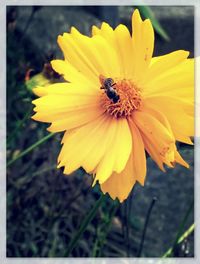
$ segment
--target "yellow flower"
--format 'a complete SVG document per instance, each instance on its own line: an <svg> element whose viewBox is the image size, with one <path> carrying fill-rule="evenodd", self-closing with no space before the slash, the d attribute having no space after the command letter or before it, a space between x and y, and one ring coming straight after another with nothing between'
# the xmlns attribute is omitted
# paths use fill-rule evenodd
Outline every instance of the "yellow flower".
<svg viewBox="0 0 200 264"><path fill-rule="evenodd" d="M58 159L59 167L64 166L64 174L70 174L81 166L86 172L91 173L100 184L101 188L104 193L108 192L113 199L118 198L121 202L126 199L136 181L144 185L146 173L146 161L145 150L164 172L164 163L169 167L174 167L176 163L189 167L179 154L175 145L176 141L192 144L190 137L194 135L193 119L194 67L193 59L188 59L189 52L180 50L158 57L152 57L154 46L154 32L149 18L143 22L137 9L132 15L132 36L124 25L119 25L114 31L107 23L102 23L101 29L93 25L91 37L84 36L73 27L70 32L58 37L58 42L64 54L64 60L52 60L52 68L64 77L67 82L53 84L46 87L37 87L34 92L41 98L32 101L36 105L33 119L51 124L48 130L52 132L58 132L65 131L62 141L63 146Z"/></svg>

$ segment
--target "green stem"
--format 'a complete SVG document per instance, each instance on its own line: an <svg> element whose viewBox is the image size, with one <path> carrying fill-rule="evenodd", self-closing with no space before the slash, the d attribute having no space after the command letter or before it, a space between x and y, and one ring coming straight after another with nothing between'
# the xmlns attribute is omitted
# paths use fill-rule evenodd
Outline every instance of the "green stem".
<svg viewBox="0 0 200 264"><path fill-rule="evenodd" d="M105 195L102 194L98 200L96 202L94 206L86 216L82 222L82 223L79 229L75 234L73 238L72 238L64 255L64 257L68 257L74 248L77 244L79 240L79 239L82 235L86 229L88 225L92 220L96 214L97 211L100 206L103 202L105 198Z"/></svg>
<svg viewBox="0 0 200 264"><path fill-rule="evenodd" d="M195 226L194 222L186 231L179 239L177 243L178 244L179 244L193 232L195 227ZM168 257L172 254L173 250L173 247L172 247L168 249L167 252L161 257L164 258Z"/></svg>
<svg viewBox="0 0 200 264"><path fill-rule="evenodd" d="M7 162L7 167L8 167L13 164L13 163L27 154L43 143L53 136L54 134L55 133L51 133L49 134L38 141L29 147L25 150L23 151L18 155L11 160Z"/></svg>

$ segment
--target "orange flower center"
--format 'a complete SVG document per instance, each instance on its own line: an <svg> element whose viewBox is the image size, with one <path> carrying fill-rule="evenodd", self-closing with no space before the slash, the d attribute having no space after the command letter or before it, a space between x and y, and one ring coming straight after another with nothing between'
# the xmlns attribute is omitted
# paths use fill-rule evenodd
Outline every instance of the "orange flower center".
<svg viewBox="0 0 200 264"><path fill-rule="evenodd" d="M112 83L108 81L107 83L108 78L107 80L105 77L102 81L102 76L100 80L100 81L102 85L101 89L104 89L104 92L102 93L100 103L101 101L101 106L106 110L104 111L108 113L112 116L117 117L115 118L126 117L131 116L132 112L140 109L142 102L141 93L139 88L130 80L122 79L124 80L113 79L109 78Z"/></svg>

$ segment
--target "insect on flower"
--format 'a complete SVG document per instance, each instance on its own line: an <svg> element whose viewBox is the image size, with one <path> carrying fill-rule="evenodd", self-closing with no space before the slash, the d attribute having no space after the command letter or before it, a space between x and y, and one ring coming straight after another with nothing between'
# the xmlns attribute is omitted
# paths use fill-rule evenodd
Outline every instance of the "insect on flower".
<svg viewBox="0 0 200 264"><path fill-rule="evenodd" d="M116 103L118 102L120 98L116 91L115 83L114 82L112 78L105 78L103 77L105 76L101 75L100 74L99 79L102 85L100 89L104 89L106 94L108 97L110 99L114 102L112 103Z"/></svg>

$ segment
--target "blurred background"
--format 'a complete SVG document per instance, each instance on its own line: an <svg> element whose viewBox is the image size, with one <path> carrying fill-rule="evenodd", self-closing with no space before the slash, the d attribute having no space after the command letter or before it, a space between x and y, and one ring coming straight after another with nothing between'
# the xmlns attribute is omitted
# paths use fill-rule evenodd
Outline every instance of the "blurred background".
<svg viewBox="0 0 200 264"><path fill-rule="evenodd" d="M60 150L60 141L63 133L56 134L31 151L17 159L26 150L48 134L46 130L48 125L33 121L30 117L33 113L31 101L35 98L31 90L35 83L34 77L41 73L52 82L60 78L49 67L50 60L54 58L63 58L57 44L57 35L68 32L73 25L83 33L90 36L92 25L101 25L102 21L106 21L114 27L121 23L125 24L131 31L131 16L135 7L131 6L110 7L106 6L67 6L63 7L29 6L7 6L7 156L8 160L7 169L7 257L65 257L67 246L85 217L100 195L99 187L91 188L91 177L81 169L69 177L64 176L61 169L56 169L57 156ZM193 200L194 196L194 176L193 147L182 144L178 144L181 154L191 166L189 170L177 165L174 170L167 169L166 173L161 172L152 160L148 159L148 169L145 187L135 186L128 200L119 206L108 197L99 209L95 217L89 225L70 256L77 257L162 257L171 246L174 251L166 256L177 257L194 257L194 236L192 232L180 243L174 243L194 222ZM152 8L139 7L143 18L150 17L156 31L154 56L161 55L179 49L184 49L190 51L190 57L194 56L194 11L193 7L175 6L171 7L165 6ZM149 220L145 228L146 232L144 237L144 225Z"/></svg>

